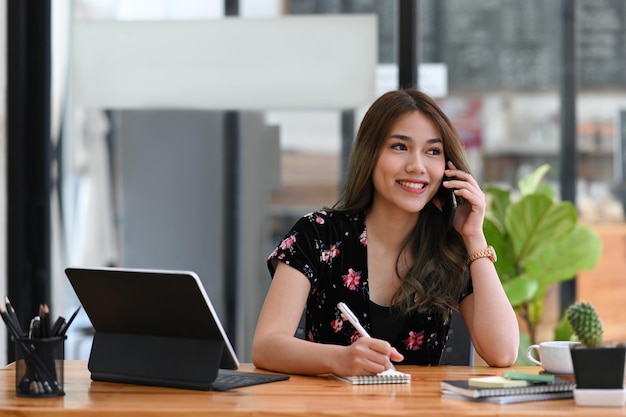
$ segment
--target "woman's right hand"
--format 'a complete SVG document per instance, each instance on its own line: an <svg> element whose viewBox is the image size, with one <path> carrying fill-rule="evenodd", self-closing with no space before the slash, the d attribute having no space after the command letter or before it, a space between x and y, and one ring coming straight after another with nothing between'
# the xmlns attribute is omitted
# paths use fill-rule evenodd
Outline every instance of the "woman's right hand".
<svg viewBox="0 0 626 417"><path fill-rule="evenodd" d="M404 359L400 353L386 341L370 337L361 337L349 346L346 346L342 353L337 359L335 366L337 369L333 372L340 375L373 375L384 371L392 367L392 361L398 362Z"/></svg>

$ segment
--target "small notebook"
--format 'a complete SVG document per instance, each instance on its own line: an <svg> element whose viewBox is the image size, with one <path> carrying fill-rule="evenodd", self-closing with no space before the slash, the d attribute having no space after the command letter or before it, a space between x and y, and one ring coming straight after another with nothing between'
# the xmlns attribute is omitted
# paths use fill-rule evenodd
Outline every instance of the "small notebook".
<svg viewBox="0 0 626 417"><path fill-rule="evenodd" d="M501 396L508 396L560 392L568 392L572 393L576 385L574 382L566 381L557 379L555 383L546 383L534 384L523 387L511 387L489 388L471 387L468 380L445 380L441 381L441 386L442 392L447 391L455 393L470 398L479 398Z"/></svg>
<svg viewBox="0 0 626 417"><path fill-rule="evenodd" d="M374 384L407 384L411 382L411 374L403 373L393 369L389 369L376 375L364 376L342 376L334 374L330 374L335 378L355 385Z"/></svg>
<svg viewBox="0 0 626 417"><path fill-rule="evenodd" d="M494 388L517 387L522 387L531 385L531 381L523 380L508 379L501 376L488 376L486 377L477 377L469 378L468 383L469 387L488 388Z"/></svg>

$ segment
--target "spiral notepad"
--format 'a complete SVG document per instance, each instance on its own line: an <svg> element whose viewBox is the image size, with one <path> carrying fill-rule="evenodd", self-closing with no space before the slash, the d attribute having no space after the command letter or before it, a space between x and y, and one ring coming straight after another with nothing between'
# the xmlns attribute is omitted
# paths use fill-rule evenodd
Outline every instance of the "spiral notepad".
<svg viewBox="0 0 626 417"><path fill-rule="evenodd" d="M558 392L572 392L576 385L574 382L557 379L556 382L551 383L535 384L523 387L480 388L470 386L469 380L444 380L440 382L442 391L448 391L471 398L481 398L498 396L517 395L523 395Z"/></svg>
<svg viewBox="0 0 626 417"><path fill-rule="evenodd" d="M406 384L411 382L411 375L409 374L400 372L392 369L389 369L376 375L364 376L343 376L332 374L333 377L338 379L355 385L376 384Z"/></svg>

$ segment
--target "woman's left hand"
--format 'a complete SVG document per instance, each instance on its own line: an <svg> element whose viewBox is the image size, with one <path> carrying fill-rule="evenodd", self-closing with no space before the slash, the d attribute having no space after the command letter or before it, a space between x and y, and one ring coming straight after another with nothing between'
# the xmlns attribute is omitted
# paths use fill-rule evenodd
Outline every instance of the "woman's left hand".
<svg viewBox="0 0 626 417"><path fill-rule="evenodd" d="M444 175L453 179L444 182L444 187L451 189L455 189L455 195L461 199L458 206L455 211L453 222L453 226L462 236L466 238L483 234L483 222L486 210L486 196L474 178L468 173L457 169L452 162L448 162L448 166L445 171Z"/></svg>

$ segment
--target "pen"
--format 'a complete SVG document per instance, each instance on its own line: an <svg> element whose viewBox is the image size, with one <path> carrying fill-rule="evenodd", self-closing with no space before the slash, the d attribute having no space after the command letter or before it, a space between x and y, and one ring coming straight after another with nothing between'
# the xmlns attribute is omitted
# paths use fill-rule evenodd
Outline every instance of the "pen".
<svg viewBox="0 0 626 417"><path fill-rule="evenodd" d="M55 337L59 336L59 333L62 328L62 326L64 326L66 322L64 317L63 316L59 316L51 328L50 332L53 337Z"/></svg>
<svg viewBox="0 0 626 417"><path fill-rule="evenodd" d="M41 330L41 317L39 316L35 316L31 321L29 327L28 339L29 338L37 338L41 336L40 332Z"/></svg>
<svg viewBox="0 0 626 417"><path fill-rule="evenodd" d="M13 326L15 329L19 329L19 333L17 333L21 336L22 335L21 326L18 318L15 311L8 298L8 297L5 296L6 314L8 319L12 322Z"/></svg>
<svg viewBox="0 0 626 417"><path fill-rule="evenodd" d="M39 307L40 326L39 331L39 336L45 338L49 337L49 332L50 328L49 321L49 307L45 304L41 304Z"/></svg>
<svg viewBox="0 0 626 417"><path fill-rule="evenodd" d="M367 331L363 328L355 314L354 314L344 302L339 302L337 305L338 309L346 316L349 321L360 334L364 337L370 337Z"/></svg>
<svg viewBox="0 0 626 417"><path fill-rule="evenodd" d="M338 309L346 316L349 321L358 332L364 337L371 337L367 331L363 327L359 321L357 317L344 302L339 302L337 305ZM391 369L395 370L395 366L391 362Z"/></svg>
<svg viewBox="0 0 626 417"><path fill-rule="evenodd" d="M80 304L64 325L61 326L58 332L58 335L61 336L65 335L69 327L72 323L76 317L78 313L81 308Z"/></svg>

